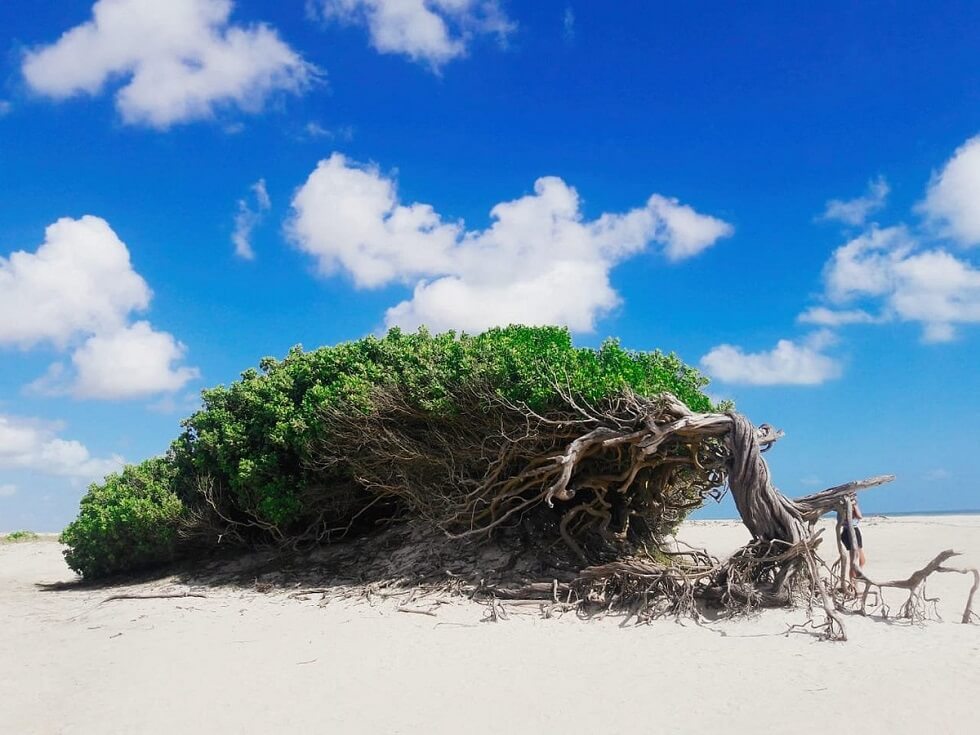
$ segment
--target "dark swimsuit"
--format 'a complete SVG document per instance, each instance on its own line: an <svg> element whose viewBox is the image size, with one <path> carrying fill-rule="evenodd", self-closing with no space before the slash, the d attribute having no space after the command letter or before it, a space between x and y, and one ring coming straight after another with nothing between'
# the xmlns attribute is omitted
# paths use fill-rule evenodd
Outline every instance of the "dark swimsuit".
<svg viewBox="0 0 980 735"><path fill-rule="evenodd" d="M850 530L845 526L841 532L841 540L844 546L848 551L852 550L851 534ZM858 527L853 527L854 533L857 543L857 548L863 548L863 540L860 528Z"/></svg>
<svg viewBox="0 0 980 735"><path fill-rule="evenodd" d="M841 540L844 546L848 551L852 551L852 540L851 529L853 529L854 535L857 541L857 549L863 548L863 541L860 528L859 527L860 519L852 516L851 524L851 528L848 527L846 520L842 518Z"/></svg>

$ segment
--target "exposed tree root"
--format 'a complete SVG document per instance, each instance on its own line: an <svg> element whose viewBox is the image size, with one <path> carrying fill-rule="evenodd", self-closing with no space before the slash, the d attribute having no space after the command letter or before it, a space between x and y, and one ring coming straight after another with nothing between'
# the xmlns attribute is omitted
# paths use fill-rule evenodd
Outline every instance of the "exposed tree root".
<svg viewBox="0 0 980 735"><path fill-rule="evenodd" d="M488 391L472 391L456 400L469 408L455 420L417 409L396 392L378 391L372 399L372 411L367 414L338 409L323 416L332 442L314 452L315 461L325 466L343 463L350 467L356 482L371 494L398 500L408 517L426 519L455 538L482 537L521 525L542 544L562 540L581 566L619 557L642 542L670 531L683 516L710 495L719 495L725 483L726 452L722 440L732 423L730 414L695 414L670 394L649 399L627 394L596 406L564 393L564 408L541 415L523 405L513 404ZM759 431L759 441L768 444L779 437L766 426Z"/></svg>
<svg viewBox="0 0 980 735"><path fill-rule="evenodd" d="M614 614L638 624L666 617L704 622L774 607L796 606L806 612L806 621L789 629L833 640L846 640L844 621L860 600L838 590L839 573L828 569L818 554L823 537L820 531L793 547L752 542L722 561L705 552L673 541L628 557L576 570L567 568L568 554L561 546L548 550L527 547L516 531L487 542L473 538L452 539L424 524L412 523L393 526L380 533L318 549L295 558L285 557L278 567L270 566L264 554L234 574L184 580L191 585L234 582L264 593L280 591L293 598L325 605L337 600L360 600L371 604L397 602L399 609L435 611L429 604L455 595L484 603L487 621L506 621L509 611L531 608L548 618L570 613L586 618ZM786 566L796 570L791 582L775 583ZM889 614L868 604L865 615ZM942 564L936 569L972 573ZM256 583L256 570L262 572L261 581ZM965 619L977 619L971 609ZM876 587L868 596L881 595Z"/></svg>
<svg viewBox="0 0 980 735"><path fill-rule="evenodd" d="M392 594L401 587L452 590L488 600L488 619L498 620L506 614L500 602L540 604L546 615L575 610L585 615L617 608L642 621L665 615L701 615L709 606L730 613L801 604L812 612L807 628L833 640L847 639L840 612L847 607L853 558L838 544L839 562L830 570L817 553L822 538L813 528L822 514L839 509L846 519L849 496L895 479L889 474L851 482L793 500L774 487L763 455L783 434L767 424L756 427L738 413L696 413L669 394L644 399L630 393L595 405L561 390L563 406L544 414L505 400L490 389L456 393L453 403L466 409L455 417L423 410L394 390L378 389L367 412L337 407L322 415L331 444L310 448L310 464L322 468L345 466L351 484L324 492L323 511L314 524L287 534L246 516L232 514L224 492L205 478L199 491L205 502L201 523L221 539L252 546L257 535L279 550L315 547L342 537L376 514L388 520L408 520L411 529L436 529L442 533L442 546L427 539L427 555L382 576L381 586L362 587L363 595ZM722 562L699 550L668 545L665 541L688 511L729 490L753 541ZM978 572L942 566L955 553L949 550L907 580L866 584L860 606L867 613L869 597L881 600L881 587L907 588L910 597L899 614L916 621L925 615L924 580L934 572L973 573L974 583L962 621L973 619L972 600L980 581ZM460 554L474 558L492 548L509 551L509 559L467 575L445 571L459 568ZM370 574L363 555L350 561L360 575ZM329 595L332 588L315 587L292 593ZM813 609L822 609L822 622L812 617Z"/></svg>
<svg viewBox="0 0 980 735"><path fill-rule="evenodd" d="M868 601L872 596L877 599L882 615L888 617L889 611L883 600L882 588L893 588L907 590L908 597L897 613L897 617L917 622L927 618L927 603L933 599L926 597L926 581L933 573L949 573L972 574L974 579L961 619L962 624L970 623L975 615L972 610L973 599L980 584L980 571L974 568L956 568L943 565L947 560L960 554L951 549L941 552L925 566L915 572L906 579L881 582L876 582L859 572L859 578L865 585L861 600L861 614L869 614Z"/></svg>

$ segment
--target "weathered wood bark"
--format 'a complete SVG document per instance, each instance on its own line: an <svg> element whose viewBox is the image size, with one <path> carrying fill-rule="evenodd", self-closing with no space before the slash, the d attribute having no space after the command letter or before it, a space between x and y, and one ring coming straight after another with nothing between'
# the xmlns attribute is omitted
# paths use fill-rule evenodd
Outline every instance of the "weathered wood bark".
<svg viewBox="0 0 980 735"><path fill-rule="evenodd" d="M638 606L662 612L693 611L698 600L734 609L790 604L797 600L820 604L826 613L825 633L834 638L846 637L838 609L845 603L838 590L828 590L817 549L822 539L814 529L818 519L858 492L892 481L893 475L881 475L840 485L792 500L775 487L763 455L783 434L766 423L756 428L740 413L696 413L670 394L647 398L627 393L596 405L559 390L564 403L543 414L500 398L495 392L472 387L453 402L467 408L458 418L427 413L392 391L378 391L368 414L335 410L324 415L333 444L312 452L316 462L347 464L354 479L367 493L403 504L406 516L426 519L453 539L483 541L520 531L522 542L543 550L567 549L574 557L558 566L577 575L562 584L531 580L500 591L501 597L565 597L591 606ZM729 489L753 541L722 563L701 552L673 551L662 543L685 513Z"/></svg>
<svg viewBox="0 0 980 735"><path fill-rule="evenodd" d="M756 541L780 542L788 546L794 545L807 535L800 510L794 502L780 493L772 484L767 464L763 458L755 428L743 415L732 413L731 418L731 428L727 440L731 454L728 482L736 505L743 522Z"/></svg>
<svg viewBox="0 0 980 735"><path fill-rule="evenodd" d="M898 613L899 617L907 618L914 621L925 617L924 586L929 576L935 573L949 573L972 574L974 578L961 619L962 624L969 623L974 615L972 609L973 600L980 583L980 571L974 568L957 568L946 566L945 562L960 553L950 549L941 552L922 568L916 571L906 579L877 582L861 573L861 578L866 583L861 600L861 613L867 614L868 599L872 591L877 591L880 599L882 588L902 589L908 591L908 597Z"/></svg>
<svg viewBox="0 0 980 735"><path fill-rule="evenodd" d="M895 479L895 475L885 474L850 482L821 491L817 493L797 498L793 502L799 511L803 520L809 523L813 523L823 515L835 509L843 498L854 495L859 492L890 482Z"/></svg>

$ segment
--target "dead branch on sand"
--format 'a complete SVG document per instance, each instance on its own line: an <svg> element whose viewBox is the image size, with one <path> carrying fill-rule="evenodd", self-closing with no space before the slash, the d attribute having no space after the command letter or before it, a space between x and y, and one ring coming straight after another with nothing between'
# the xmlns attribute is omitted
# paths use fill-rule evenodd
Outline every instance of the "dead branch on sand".
<svg viewBox="0 0 980 735"><path fill-rule="evenodd" d="M975 614L972 610L973 599L980 584L980 572L975 568L957 568L943 565L947 560L960 554L950 549L941 552L926 565L905 579L880 582L876 582L860 572L858 578L866 584L861 597L861 614L869 614L868 601L873 592L886 618L889 612L883 601L882 588L902 589L908 591L908 597L899 610L897 616L914 622L924 620L927 616L927 603L933 599L926 597L926 581L933 573L948 573L971 574L974 578L961 619L962 624L970 623Z"/></svg>
<svg viewBox="0 0 980 735"><path fill-rule="evenodd" d="M102 600L100 604L112 601L123 600L167 599L174 598L185 598L189 597L204 598L208 596L202 593L184 592L178 593L161 593L139 594L119 594L110 596Z"/></svg>

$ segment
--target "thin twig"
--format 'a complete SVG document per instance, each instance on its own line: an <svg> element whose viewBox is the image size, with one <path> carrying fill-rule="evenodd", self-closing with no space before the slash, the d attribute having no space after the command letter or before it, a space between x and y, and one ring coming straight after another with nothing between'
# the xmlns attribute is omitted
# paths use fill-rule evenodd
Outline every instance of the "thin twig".
<svg viewBox="0 0 980 735"><path fill-rule="evenodd" d="M143 594L121 594L113 595L102 600L100 604L112 601L121 600L163 599L192 597L201 598L205 598L208 596L202 593L184 592L182 593L165 593Z"/></svg>

